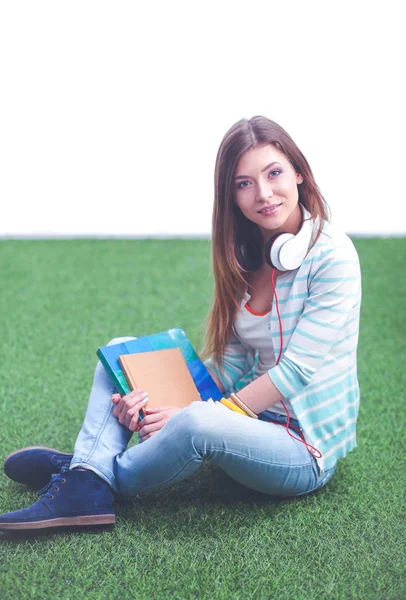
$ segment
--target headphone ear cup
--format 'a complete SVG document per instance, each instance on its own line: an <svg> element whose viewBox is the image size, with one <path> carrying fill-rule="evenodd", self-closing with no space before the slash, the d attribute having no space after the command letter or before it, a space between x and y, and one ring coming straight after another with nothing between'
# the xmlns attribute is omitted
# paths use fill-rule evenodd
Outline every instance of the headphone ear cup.
<svg viewBox="0 0 406 600"><path fill-rule="evenodd" d="M245 270L250 271L255 271L259 269L263 261L260 249L258 245L253 242L242 242L238 247L241 265Z"/></svg>
<svg viewBox="0 0 406 600"><path fill-rule="evenodd" d="M281 234L275 234L270 238L265 246L265 250L264 251L265 255L265 259L268 265L272 267L274 269L276 269L276 267L273 263L271 259L271 252L272 246L274 242Z"/></svg>
<svg viewBox="0 0 406 600"><path fill-rule="evenodd" d="M279 259L279 254L281 249L286 242L295 237L293 234L285 233L278 233L271 237L268 241L265 247L265 259L268 264L274 269L281 271L285 271L287 270L282 264Z"/></svg>

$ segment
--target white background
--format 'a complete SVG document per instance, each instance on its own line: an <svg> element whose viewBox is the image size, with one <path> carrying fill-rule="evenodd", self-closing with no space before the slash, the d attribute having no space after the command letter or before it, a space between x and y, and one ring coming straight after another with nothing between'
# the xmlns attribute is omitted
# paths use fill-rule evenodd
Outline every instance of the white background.
<svg viewBox="0 0 406 600"><path fill-rule="evenodd" d="M320 187L332 209L333 221L352 234L405 234L405 156L404 27L400 1L293 1L219 0L215 2L70 0L0 1L0 207L0 237L83 236L205 235L210 233L215 156L223 134L237 119L262 114L276 121L287 130L308 158Z"/></svg>

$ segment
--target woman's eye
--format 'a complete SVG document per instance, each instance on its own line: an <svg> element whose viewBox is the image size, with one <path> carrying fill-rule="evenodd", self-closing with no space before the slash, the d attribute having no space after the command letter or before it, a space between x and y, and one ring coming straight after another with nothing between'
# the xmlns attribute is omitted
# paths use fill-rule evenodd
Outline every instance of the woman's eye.
<svg viewBox="0 0 406 600"><path fill-rule="evenodd" d="M243 181L238 183L237 184L237 189L242 189L246 187L250 183L247 181Z"/></svg>
<svg viewBox="0 0 406 600"><path fill-rule="evenodd" d="M282 171L279 169L277 169L272 171L268 174L271 176L278 176Z"/></svg>

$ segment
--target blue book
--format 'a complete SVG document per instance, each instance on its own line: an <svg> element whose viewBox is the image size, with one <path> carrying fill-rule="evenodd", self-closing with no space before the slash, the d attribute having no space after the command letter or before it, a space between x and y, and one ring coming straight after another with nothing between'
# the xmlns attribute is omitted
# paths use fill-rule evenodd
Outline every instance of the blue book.
<svg viewBox="0 0 406 600"><path fill-rule="evenodd" d="M196 353L185 333L182 328L175 328L164 332L141 337L123 343L102 347L97 350L97 354L118 392L122 395L127 395L130 391L118 360L120 355L129 354L133 354L171 348L179 348L202 400L206 401L211 398L214 400L220 400L223 395L217 386L204 365Z"/></svg>

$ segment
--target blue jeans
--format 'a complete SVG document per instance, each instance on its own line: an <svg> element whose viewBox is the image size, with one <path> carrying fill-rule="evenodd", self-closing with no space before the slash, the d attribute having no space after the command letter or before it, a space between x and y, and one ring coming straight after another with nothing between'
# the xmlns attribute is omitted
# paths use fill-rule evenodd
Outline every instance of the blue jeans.
<svg viewBox="0 0 406 600"><path fill-rule="evenodd" d="M132 435L113 415L112 393L116 391L102 365L98 363L83 425L76 442L71 467L82 467L93 471L112 486L114 490L125 495L132 495L185 479L199 468L204 461L212 461L235 480L250 488L267 494L281 496L296 496L314 491L324 486L334 473L335 467L320 474L316 461L301 442L292 439L284 427L262 420L255 420L230 410L221 404L212 402L195 402L173 415L160 431L142 443L126 449ZM135 338L116 338L111 344Z"/></svg>

